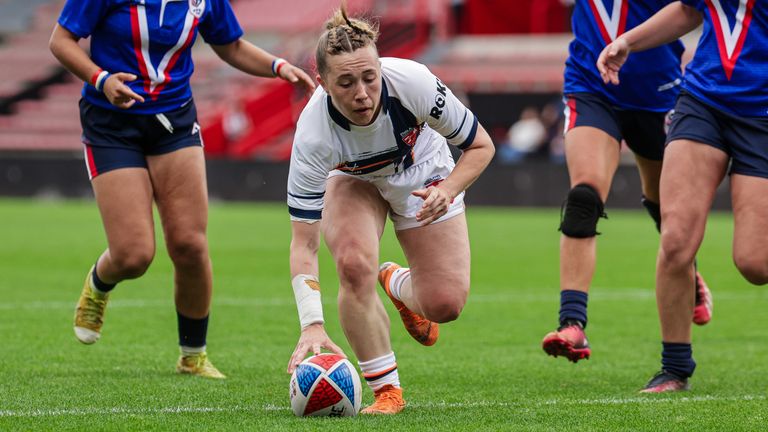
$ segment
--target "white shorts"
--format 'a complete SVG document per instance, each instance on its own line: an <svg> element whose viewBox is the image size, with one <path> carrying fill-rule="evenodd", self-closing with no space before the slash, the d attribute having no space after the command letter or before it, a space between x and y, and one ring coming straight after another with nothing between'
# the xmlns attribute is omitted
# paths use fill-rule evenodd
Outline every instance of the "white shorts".
<svg viewBox="0 0 768 432"><path fill-rule="evenodd" d="M408 168L400 173L388 176L376 177L368 177L352 176L375 185L384 199L389 203L390 207L389 215L397 231L421 226L421 222L416 220L416 214L423 206L423 199L412 195L413 191L425 188L429 185L438 183L446 178L452 171L455 165L453 158L447 146L443 146L432 158ZM463 213L465 209L463 200L465 192L461 192L449 206L447 213L433 223L439 223ZM337 170L329 172L329 178L339 175L351 175Z"/></svg>

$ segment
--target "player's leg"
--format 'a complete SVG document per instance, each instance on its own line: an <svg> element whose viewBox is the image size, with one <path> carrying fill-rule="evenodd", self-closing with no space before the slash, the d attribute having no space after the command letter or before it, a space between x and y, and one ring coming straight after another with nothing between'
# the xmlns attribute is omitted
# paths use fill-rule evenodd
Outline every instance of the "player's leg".
<svg viewBox="0 0 768 432"><path fill-rule="evenodd" d="M665 124L669 117L661 112L635 111L624 111L619 114L625 139L629 147L634 153L641 179L642 193L641 202L653 220L658 231L661 232L661 216L659 194L659 182L661 174L666 137ZM697 270L695 274L695 282L693 288L696 295L693 322L698 325L706 325L712 318L712 297L706 282Z"/></svg>
<svg viewBox="0 0 768 432"><path fill-rule="evenodd" d="M470 248L465 214L463 212L446 220L421 227L398 230L397 235L410 267L408 271L393 275L402 279L391 281L390 287L400 290L397 296L411 311L435 323L444 323L457 319L466 302L470 286Z"/></svg>
<svg viewBox="0 0 768 432"><path fill-rule="evenodd" d="M724 134L726 121L720 112L683 93L678 100L669 130L660 183L661 212L662 216L661 237L656 270L656 296L661 325L663 349L661 371L650 380L642 391L652 393L685 390L696 366L692 356L691 337L691 322L694 313L695 293L690 288L695 283L695 256L703 237L707 216L717 187L724 177L729 161L730 146Z"/></svg>
<svg viewBox="0 0 768 432"><path fill-rule="evenodd" d="M147 126L158 139L147 148L147 160L155 194L155 199L162 224L167 251L174 267L174 294L181 354L176 369L178 373L190 374L208 378L226 378L209 362L206 350L206 343L212 288L212 272L207 239L208 203L204 156L194 103L190 102L179 109L150 117Z"/></svg>
<svg viewBox="0 0 768 432"><path fill-rule="evenodd" d="M389 339L389 319L376 292L376 285L380 238L384 229L388 207L375 186L359 179L344 175L337 175L329 178L326 190L322 224L323 237L335 261L340 285L338 297L340 322L347 338L358 359L360 367L368 384L374 392L376 399L373 405L362 410L367 414L393 414L402 410L405 405L400 387L396 361Z"/></svg>
<svg viewBox="0 0 768 432"><path fill-rule="evenodd" d="M589 357L591 353L584 331L587 324L587 312L588 292L594 273L596 261L596 240L598 220L604 216L604 203L607 198L613 177L618 165L621 135L618 129L618 121L612 108L599 98L589 95L578 95L569 98L567 106L568 121L566 125L565 148L571 188L564 202L560 229L563 234L560 241L560 305L558 330L546 334L541 344L544 351L555 357L562 355L574 362Z"/></svg>
<svg viewBox="0 0 768 432"><path fill-rule="evenodd" d="M390 215L410 267L401 268L397 263L385 262L379 268L379 282L397 310L408 333L421 344L428 346L433 345L439 337L439 323L456 319L463 307L469 290L469 245L464 210L464 192L454 198L441 218L425 227L415 218L425 202L411 193L416 190L438 184L450 175L455 165L449 150L445 145L431 159L388 178L385 185L379 185L383 196L391 206Z"/></svg>
<svg viewBox="0 0 768 432"><path fill-rule="evenodd" d="M79 105L85 145L84 150L88 173L100 212L108 243L108 247L96 261L86 279L75 314L75 334L82 343L90 344L99 339L109 292L122 280L139 277L146 271L154 256L155 248L152 209L153 192L143 152L137 140L143 134L132 115L113 112L90 104L83 100Z"/></svg>
<svg viewBox="0 0 768 432"><path fill-rule="evenodd" d="M119 281L139 277L144 273L153 259L155 247L152 214L152 190L146 168L126 168L103 173L92 179L92 185L100 212L108 243L108 247L102 254L88 273L76 310L74 327L77 338L82 342L88 344L96 342L100 336L106 306L109 294Z"/></svg>
<svg viewBox="0 0 768 432"><path fill-rule="evenodd" d="M734 235L733 258L736 265L743 276L750 282L757 285L765 285L768 281L768 250L765 246L768 242L768 188L768 178L733 174L731 178L731 189L734 218Z"/></svg>
<svg viewBox="0 0 768 432"><path fill-rule="evenodd" d="M662 221L661 240L657 262L656 287L657 302L661 325L663 346L662 359L662 371L649 382L643 391L654 392L681 390L687 388L687 379L692 375L695 368L691 347L691 328L695 298L694 291L689 288L695 284L694 258L703 238L707 215L717 187L724 177L728 162L728 155L716 147L681 138L670 143L666 150L660 190Z"/></svg>
<svg viewBox="0 0 768 432"><path fill-rule="evenodd" d="M224 378L223 374L216 369L207 358L206 341L212 290L212 272L208 249L207 235L208 205L205 169L203 150L200 146L188 146L172 152L147 157L154 189L156 201L163 228L167 251L174 266L174 293L181 355L177 365L177 372L211 378Z"/></svg>

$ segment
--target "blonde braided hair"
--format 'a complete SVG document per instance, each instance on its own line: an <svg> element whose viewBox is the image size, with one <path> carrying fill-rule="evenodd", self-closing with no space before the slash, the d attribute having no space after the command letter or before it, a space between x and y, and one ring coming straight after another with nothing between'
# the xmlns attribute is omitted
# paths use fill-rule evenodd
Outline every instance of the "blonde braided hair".
<svg viewBox="0 0 768 432"><path fill-rule="evenodd" d="M325 76L328 71L327 56L353 52L358 49L366 47L370 45L374 47L379 34L378 26L362 19L348 17L346 9L346 1L342 1L341 6L325 24L325 30L318 42L316 53L317 68L320 75Z"/></svg>

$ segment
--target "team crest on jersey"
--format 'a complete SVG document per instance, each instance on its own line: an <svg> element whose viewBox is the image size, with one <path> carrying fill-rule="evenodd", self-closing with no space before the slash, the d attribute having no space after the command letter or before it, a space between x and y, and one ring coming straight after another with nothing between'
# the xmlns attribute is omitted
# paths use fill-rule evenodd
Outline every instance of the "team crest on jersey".
<svg viewBox="0 0 768 432"><path fill-rule="evenodd" d="M195 17L199 19L202 15L205 9L205 0L189 0L189 10Z"/></svg>
<svg viewBox="0 0 768 432"><path fill-rule="evenodd" d="M614 0L610 15L603 0L588 0L591 9L600 30L602 36L607 45L625 32L629 5L628 7L629 0Z"/></svg>
<svg viewBox="0 0 768 432"><path fill-rule="evenodd" d="M720 0L705 0L710 13L718 44L718 50L727 80L731 79L736 63L744 44L752 18L752 11L754 6L755 0L739 0L738 8L735 17L735 23L733 29L731 29L727 15Z"/></svg>
<svg viewBox="0 0 768 432"><path fill-rule="evenodd" d="M408 129L400 134L402 141L406 144L410 146L415 146L417 139L420 134L422 130L422 126L420 125L418 126L412 127Z"/></svg>

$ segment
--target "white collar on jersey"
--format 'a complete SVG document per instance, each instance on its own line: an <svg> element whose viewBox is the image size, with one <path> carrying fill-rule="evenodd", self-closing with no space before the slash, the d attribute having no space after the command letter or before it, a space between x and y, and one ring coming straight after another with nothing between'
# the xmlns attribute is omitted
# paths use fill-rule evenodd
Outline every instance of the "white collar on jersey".
<svg viewBox="0 0 768 432"><path fill-rule="evenodd" d="M167 3L173 2L186 1L188 0L162 0L159 21L159 27L162 27L163 23L164 15L164 13Z"/></svg>

